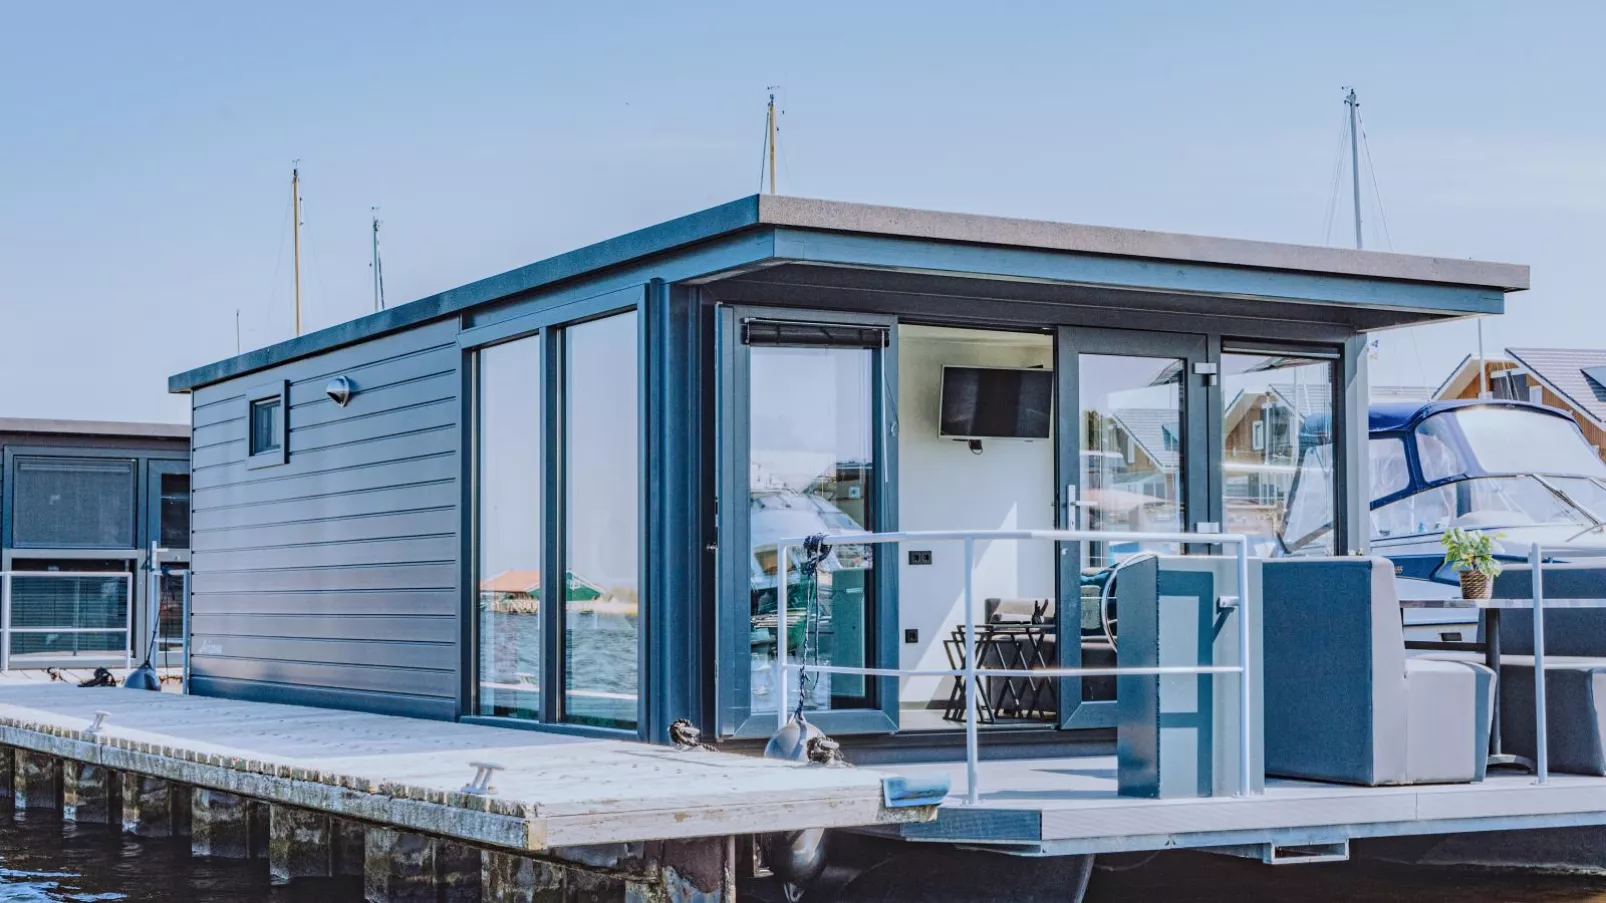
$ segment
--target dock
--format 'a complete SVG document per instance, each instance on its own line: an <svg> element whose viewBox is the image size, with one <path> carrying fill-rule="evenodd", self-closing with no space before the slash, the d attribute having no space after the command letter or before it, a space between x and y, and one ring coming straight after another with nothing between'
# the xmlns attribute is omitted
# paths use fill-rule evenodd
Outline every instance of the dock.
<svg viewBox="0 0 1606 903"><path fill-rule="evenodd" d="M534 856L579 866L596 862L615 874L652 857L648 845L685 841L700 862L712 851L718 874L694 882L700 892L717 899L734 868L733 837L763 832L887 825L933 818L935 805L889 806L884 771L799 764L734 754L353 712L56 683L0 684L0 769L20 806L72 804L74 795L116 793L116 773L194 790L191 831L204 834L210 806L241 799L267 808L269 854L327 863L310 871L287 862L270 864L275 879L338 871L338 857L324 851L278 850L283 835L318 835L337 848L343 825L367 829L367 869L376 869L375 839L406 832L456 849L483 850L485 880L521 871L504 858ZM135 811L147 796L168 796L123 778L121 808L125 828L148 816ZM641 882L662 884L673 857L664 854L656 873L644 869ZM483 792L471 786L485 780L478 763L498 764ZM186 809L185 802L164 802L171 810Z"/></svg>

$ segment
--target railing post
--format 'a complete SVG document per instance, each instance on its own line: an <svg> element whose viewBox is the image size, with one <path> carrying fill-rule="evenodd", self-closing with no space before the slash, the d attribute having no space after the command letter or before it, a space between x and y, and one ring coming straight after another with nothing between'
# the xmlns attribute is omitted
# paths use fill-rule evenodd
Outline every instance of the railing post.
<svg viewBox="0 0 1606 903"><path fill-rule="evenodd" d="M1253 704L1253 691L1251 677L1251 646L1253 634L1251 627L1248 552L1248 542L1241 539L1237 544L1238 615L1239 655L1239 703L1240 737L1239 764L1240 796L1248 796L1254 794L1252 776L1252 741L1254 736L1252 720Z"/></svg>
<svg viewBox="0 0 1606 903"><path fill-rule="evenodd" d="M789 603L788 598L787 560L788 546L778 542L776 563L777 577L777 621L776 668L777 731L787 724L787 654L788 632L787 616Z"/></svg>
<svg viewBox="0 0 1606 903"><path fill-rule="evenodd" d="M9 662L11 646L12 602L12 573L8 570L0 574L0 673L9 673Z"/></svg>
<svg viewBox="0 0 1606 903"><path fill-rule="evenodd" d="M191 603L190 586L190 571L187 566L182 572L181 627L182 649L182 665L181 693L190 694L190 644L191 640L190 619L190 607Z"/></svg>
<svg viewBox="0 0 1606 903"><path fill-rule="evenodd" d="M1536 746L1535 766L1536 783L1543 784L1548 782L1548 745L1547 702L1545 669L1542 569L1542 551L1540 543L1536 542L1531 545L1529 558L1533 609L1533 638Z"/></svg>
<svg viewBox="0 0 1606 903"><path fill-rule="evenodd" d="M965 675L967 803L974 805L979 803L978 768L979 744L977 717L977 676L975 622L973 603L974 538L967 536L964 540L964 567Z"/></svg>
<svg viewBox="0 0 1606 903"><path fill-rule="evenodd" d="M135 635L136 587L133 574L125 574L125 585L127 602L126 609L127 613L125 621L125 670L131 670L133 666Z"/></svg>

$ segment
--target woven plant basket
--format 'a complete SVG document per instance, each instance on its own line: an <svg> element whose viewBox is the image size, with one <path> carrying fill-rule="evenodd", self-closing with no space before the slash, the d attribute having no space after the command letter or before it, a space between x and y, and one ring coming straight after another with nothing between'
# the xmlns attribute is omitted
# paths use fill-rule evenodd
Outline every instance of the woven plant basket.
<svg viewBox="0 0 1606 903"><path fill-rule="evenodd" d="M1485 574L1472 570L1460 571L1459 578L1463 599L1474 600L1490 599L1492 595L1493 583L1492 578Z"/></svg>

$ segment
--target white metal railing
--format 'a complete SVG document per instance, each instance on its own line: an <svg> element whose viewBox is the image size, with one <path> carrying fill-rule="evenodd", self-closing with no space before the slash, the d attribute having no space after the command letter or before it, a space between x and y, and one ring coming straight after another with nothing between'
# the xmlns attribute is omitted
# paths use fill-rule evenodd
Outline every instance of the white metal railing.
<svg viewBox="0 0 1606 903"><path fill-rule="evenodd" d="M1236 534L1205 533L1067 530L968 530L830 534L825 539L833 546L955 541L963 543L965 552L964 611L965 666L960 669L867 668L823 665L792 665L788 664L786 620L788 605L788 553L809 541L805 536L779 540L776 554L778 630L776 648L777 728L784 727L790 716L787 694L788 674L806 668L820 673L885 677L963 677L965 711L967 804L979 803L979 741L976 699L978 672L989 678L1053 678L1087 676L1222 674L1239 674L1239 796L1253 795L1252 760L1251 616L1248 603L1248 537ZM980 541L1116 542L1167 543L1236 546L1237 596L1221 596L1218 604L1238 609L1239 660L1237 665L1195 666L1042 668L1033 670L977 668L974 596L975 543Z"/></svg>
<svg viewBox="0 0 1606 903"><path fill-rule="evenodd" d="M1593 557L1603 554L1601 547L1586 547L1535 542L1530 545L1528 562L1531 574L1531 604L1533 612L1532 636L1535 702L1535 770L1536 784L1548 783L1548 727L1545 664L1545 640L1543 579L1542 570L1544 552L1566 552L1571 556ZM1497 723L1493 729L1500 730Z"/></svg>
<svg viewBox="0 0 1606 903"><path fill-rule="evenodd" d="M11 669L14 637L31 635L98 634L121 634L123 638L121 657L125 668L132 667L133 639L134 595L133 574L125 572L68 571L0 571L0 674ZM82 627L75 624L42 624L32 623L20 627L15 625L16 605L16 581L57 580L63 579L80 580L89 579L122 581L122 603L123 623L116 627ZM80 655L76 649L60 657L105 661L119 657L116 650L97 650L89 655Z"/></svg>

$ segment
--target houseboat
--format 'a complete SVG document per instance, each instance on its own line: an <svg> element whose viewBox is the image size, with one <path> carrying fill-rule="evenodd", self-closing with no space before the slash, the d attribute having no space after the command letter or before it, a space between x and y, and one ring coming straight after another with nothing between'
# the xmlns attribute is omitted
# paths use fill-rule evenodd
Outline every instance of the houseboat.
<svg viewBox="0 0 1606 903"><path fill-rule="evenodd" d="M189 558L189 429L181 424L0 417L0 655L0 673L50 670L61 676L90 676L97 667L119 672L149 656L155 666L176 676L182 660L182 572Z"/></svg>
<svg viewBox="0 0 1606 903"><path fill-rule="evenodd" d="M1310 611L1346 616L1391 604L1372 579L1374 471L1366 373L1369 331L1504 313L1506 295L1529 286L1526 266L1062 224L763 195L731 202L171 377L192 402L192 693L667 743L676 724L698 727L703 743L754 753L799 717L838 742L850 763L951 778L955 793L934 821L872 829L863 841L914 851L957 846L1086 865L1096 853L1195 847L1278 861L1343 857L1352 838L1606 823L1606 779L1485 772L1493 673L1467 662L1405 663L1391 677L1366 650L1393 643L1387 617L1345 627L1301 621ZM1326 418L1320 451L1300 445L1302 423Z"/></svg>

